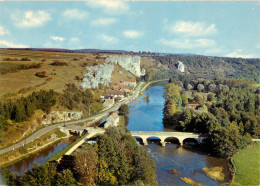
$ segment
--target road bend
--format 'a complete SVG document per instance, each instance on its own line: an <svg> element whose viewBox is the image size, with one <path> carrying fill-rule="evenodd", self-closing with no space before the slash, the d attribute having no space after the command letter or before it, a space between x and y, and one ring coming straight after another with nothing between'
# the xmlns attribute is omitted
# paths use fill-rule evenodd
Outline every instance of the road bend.
<svg viewBox="0 0 260 186"><path fill-rule="evenodd" d="M114 111L117 111L122 104L126 104L138 98L140 90L143 84L143 82L141 82L133 92L133 94L129 97L117 104L105 111L97 115L82 119L74 121L66 122L67 125L71 124L75 124L79 123L93 120L101 118ZM0 154L2 154L10 151L20 147L33 141L36 139L40 138L43 135L59 127L65 125L60 123L59 124L55 124L44 128L39 130L30 136L23 140L15 144L0 150Z"/></svg>

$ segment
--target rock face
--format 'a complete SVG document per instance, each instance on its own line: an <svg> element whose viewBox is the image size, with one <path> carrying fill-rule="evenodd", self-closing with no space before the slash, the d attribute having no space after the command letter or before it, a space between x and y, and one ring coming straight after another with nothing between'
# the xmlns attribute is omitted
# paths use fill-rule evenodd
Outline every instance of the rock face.
<svg viewBox="0 0 260 186"><path fill-rule="evenodd" d="M141 71L141 76L144 76L146 74L146 70L143 68Z"/></svg>
<svg viewBox="0 0 260 186"><path fill-rule="evenodd" d="M84 115L83 114L82 110L81 112L74 112L58 111L52 111L51 113L47 115L43 115L42 118L42 124L46 125L47 124L57 123L64 122L64 118L66 122L67 121L82 119L80 118Z"/></svg>
<svg viewBox="0 0 260 186"><path fill-rule="evenodd" d="M141 74L140 62L141 58L140 56L128 55L105 55L102 57L106 57L106 62L109 62L117 64L121 66L132 73L136 76L140 77L142 73Z"/></svg>
<svg viewBox="0 0 260 186"><path fill-rule="evenodd" d="M184 64L180 61L179 60L177 64L177 68L180 72L184 72L185 71L184 68Z"/></svg>
<svg viewBox="0 0 260 186"><path fill-rule="evenodd" d="M99 83L108 86L111 81L111 76L114 69L114 64L116 64L120 65L120 66L133 74L138 77L146 75L145 74L145 69L141 70L140 65L140 60L141 60L140 56L128 55L114 55L110 54L112 55L103 55L102 57L106 58L104 64L101 64L89 67L86 67L87 72L84 75L83 79L83 83L81 84L82 88L98 88Z"/></svg>
<svg viewBox="0 0 260 186"><path fill-rule="evenodd" d="M81 85L83 88L98 88L99 83L104 84L102 85L108 86L111 81L111 76L114 69L114 65L112 64L101 64L99 65L92 66L90 67L86 67L87 71L84 75L83 82Z"/></svg>

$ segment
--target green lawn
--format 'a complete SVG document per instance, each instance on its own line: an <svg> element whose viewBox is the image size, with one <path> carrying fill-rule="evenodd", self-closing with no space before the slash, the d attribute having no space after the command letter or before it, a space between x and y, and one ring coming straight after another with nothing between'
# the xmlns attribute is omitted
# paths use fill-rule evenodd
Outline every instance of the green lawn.
<svg viewBox="0 0 260 186"><path fill-rule="evenodd" d="M119 116L119 126L125 127L125 120L124 116L120 115Z"/></svg>
<svg viewBox="0 0 260 186"><path fill-rule="evenodd" d="M249 185L260 185L260 142L256 142L255 146L254 147L250 147L242 150L233 157L233 161L235 165L236 169L235 179L234 180L234 184Z"/></svg>

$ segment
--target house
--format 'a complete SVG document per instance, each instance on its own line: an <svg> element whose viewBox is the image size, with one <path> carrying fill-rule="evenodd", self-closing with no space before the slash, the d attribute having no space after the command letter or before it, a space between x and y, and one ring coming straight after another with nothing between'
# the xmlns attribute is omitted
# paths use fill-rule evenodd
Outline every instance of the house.
<svg viewBox="0 0 260 186"><path fill-rule="evenodd" d="M127 93L129 93L133 91L133 89L128 86L121 86L120 89L121 90Z"/></svg>
<svg viewBox="0 0 260 186"><path fill-rule="evenodd" d="M197 104L187 104L186 103L185 108L193 108L197 110L203 105Z"/></svg>
<svg viewBox="0 0 260 186"><path fill-rule="evenodd" d="M119 97L117 98L124 98L124 92L120 90L108 90L107 93L106 97L107 96L114 96L115 98Z"/></svg>
<svg viewBox="0 0 260 186"><path fill-rule="evenodd" d="M109 108L113 106L114 104L114 99L105 99L103 102L103 107L105 108Z"/></svg>
<svg viewBox="0 0 260 186"><path fill-rule="evenodd" d="M119 83L123 84L122 85L126 86L135 87L136 85L136 79L125 79Z"/></svg>
<svg viewBox="0 0 260 186"><path fill-rule="evenodd" d="M114 87L113 85L113 90L120 91L118 90L123 91L127 93L133 92L132 91L133 89L131 87L122 85L121 83L115 83Z"/></svg>
<svg viewBox="0 0 260 186"><path fill-rule="evenodd" d="M113 126L117 126L119 122L119 117L117 113L115 112L113 112L107 119L105 125L104 123L104 128L107 128Z"/></svg>

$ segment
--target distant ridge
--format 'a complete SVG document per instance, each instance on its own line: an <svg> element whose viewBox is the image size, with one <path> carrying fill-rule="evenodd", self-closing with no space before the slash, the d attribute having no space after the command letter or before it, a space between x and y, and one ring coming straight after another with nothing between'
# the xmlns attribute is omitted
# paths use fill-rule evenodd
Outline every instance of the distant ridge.
<svg viewBox="0 0 260 186"><path fill-rule="evenodd" d="M46 51L61 52L78 53L118 53L133 54L150 55L154 54L159 55L181 55L194 56L198 56L197 54L187 53L175 54L177 53L171 53L153 52L148 52L142 51L136 52L132 51L120 50L115 50L97 49L91 49L93 48L87 49L75 49L57 48L0 48L0 50L24 50L41 51Z"/></svg>

